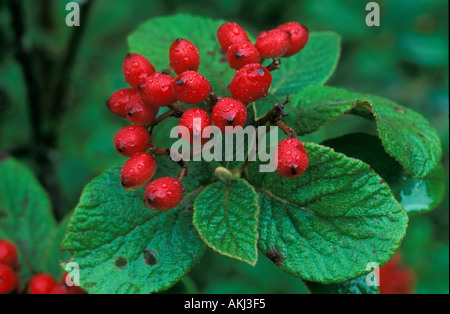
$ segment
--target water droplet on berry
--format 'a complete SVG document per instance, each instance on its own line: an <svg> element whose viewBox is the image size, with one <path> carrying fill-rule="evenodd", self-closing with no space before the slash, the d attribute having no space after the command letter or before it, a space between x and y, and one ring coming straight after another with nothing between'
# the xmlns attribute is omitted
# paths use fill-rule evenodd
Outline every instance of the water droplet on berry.
<svg viewBox="0 0 450 314"><path fill-rule="evenodd" d="M232 25L231 30L233 34L237 36L238 35L240 34L240 31L238 27L234 25Z"/></svg>

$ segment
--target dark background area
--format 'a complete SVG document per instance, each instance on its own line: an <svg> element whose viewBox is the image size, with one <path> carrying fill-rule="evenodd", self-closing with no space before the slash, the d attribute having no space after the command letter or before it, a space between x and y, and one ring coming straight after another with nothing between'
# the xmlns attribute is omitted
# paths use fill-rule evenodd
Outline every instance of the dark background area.
<svg viewBox="0 0 450 314"><path fill-rule="evenodd" d="M30 165L51 195L56 215L62 217L75 207L84 186L90 179L125 159L116 154L112 142L114 134L126 123L106 110L105 101L115 90L125 87L121 71L121 63L127 51L127 36L141 23L150 18L184 12L239 22L248 32L255 34L291 20L307 25L310 31L332 30L342 35L342 51L338 68L327 85L343 87L354 91L377 94L420 112L438 129L443 145L443 160L448 188L449 99L448 78L448 2L441 0L402 0L378 1L381 8L381 27L366 27L365 22L367 0L314 0L294 1L290 0L242 1L233 0L203 1L166 0L162 1L130 0L108 1L104 0L88 1L83 10L80 28L70 28L65 25L66 0L17 1L0 0L0 152L11 154ZM415 269L418 278L417 293L449 293L449 239L448 192L445 199L438 208L426 215L411 218L407 236L402 247L405 263ZM304 292L301 281L285 274L280 274L273 265L261 261L255 269L226 258L208 255L207 259L227 270L215 280L208 281L207 275L195 277L201 292ZM308 139L320 139L339 135L334 131L338 126L342 132L361 129L359 117L342 117L323 129L319 135L312 135ZM31 67L35 75L29 74Z"/></svg>

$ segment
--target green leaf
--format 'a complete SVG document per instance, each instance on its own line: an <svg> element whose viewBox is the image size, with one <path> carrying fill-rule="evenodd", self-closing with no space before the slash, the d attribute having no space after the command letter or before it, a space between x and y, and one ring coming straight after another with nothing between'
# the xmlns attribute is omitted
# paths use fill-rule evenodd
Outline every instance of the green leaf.
<svg viewBox="0 0 450 314"><path fill-rule="evenodd" d="M434 209L443 199L445 192L445 180L442 166L438 165L430 174L423 178L414 179L405 174L404 170L398 162L386 153L379 138L373 135L362 133L350 134L323 142L323 145L331 147L336 151L353 158L359 159L365 162L387 182L391 188L396 198L408 213L408 215L423 213Z"/></svg>
<svg viewBox="0 0 450 314"><path fill-rule="evenodd" d="M194 223L202 239L213 249L224 255L244 261L254 266L257 261L257 247L258 235L257 230L259 209L257 203L257 196L253 188L244 179L233 180L228 184L217 182L207 187L203 191L195 201L194 206Z"/></svg>
<svg viewBox="0 0 450 314"><path fill-rule="evenodd" d="M360 94L337 88L316 86L307 89L292 97L292 105L286 108L288 114L287 123L301 135L315 131L325 124L344 114L354 114L375 120L378 128L379 136L387 153L393 157L404 167L407 174L414 178L424 177L436 168L442 153L440 138L434 127L421 115L411 110L386 99L371 95Z"/></svg>
<svg viewBox="0 0 450 314"><path fill-rule="evenodd" d="M130 193L120 187L120 167L116 167L97 178L86 186L74 215L69 224L63 244L64 249L70 250L72 256L71 261L79 264L81 269L80 278L82 288L91 293L150 293L167 289L185 275L202 254L205 247L192 224L192 204L202 187L196 183L203 181L195 176L196 171L190 171L191 181L189 185L183 181L183 185L187 190L181 203L177 208L165 212L152 210L144 206L143 188ZM158 176L168 175L171 170L162 160L158 160Z"/></svg>
<svg viewBox="0 0 450 314"><path fill-rule="evenodd" d="M198 71L202 74L209 80L214 91L219 95L224 96L228 94L227 87L231 80L235 71L229 67L217 40L216 32L220 25L226 21L220 20L216 20L183 14L173 16L151 19L144 23L128 37L130 52L139 53L147 57L159 72L169 67L169 59L168 54L171 44L178 38L183 38L189 40L199 49L200 59L200 66Z"/></svg>
<svg viewBox="0 0 450 314"><path fill-rule="evenodd" d="M374 285L369 287L366 283L366 276L362 276L355 279L345 282L326 285L318 283L311 282L305 281L305 284L310 293L315 294L379 294L378 287Z"/></svg>
<svg viewBox="0 0 450 314"><path fill-rule="evenodd" d="M68 214L63 220L57 227L53 232L50 239L47 244L45 250L44 258L41 263L39 268L41 271L51 275L56 279L60 279L63 274L63 270L61 267L61 262L66 261L70 256L67 251L63 251L61 247L63 239L65 235L68 224L72 214Z"/></svg>
<svg viewBox="0 0 450 314"><path fill-rule="evenodd" d="M255 120L258 120L267 114L270 110L274 108L275 103L280 103L280 98L272 94L267 94L269 95L261 99L256 102L252 103L250 108L254 110Z"/></svg>
<svg viewBox="0 0 450 314"><path fill-rule="evenodd" d="M363 162L333 151L332 149L311 143L306 143L305 147L309 157L309 167L303 175L294 179L281 178L277 173L259 173L259 162L249 163L249 178L259 195L259 204L261 212L259 216L259 230L260 238L258 244L261 251L284 271L306 280L328 284L350 280L367 273L365 266L372 261L382 266L390 260L398 248L405 233L408 219L406 213L394 197L387 184Z"/></svg>
<svg viewBox="0 0 450 314"><path fill-rule="evenodd" d="M311 33L309 41L303 50L299 53L289 58L282 59L282 64L280 69L272 72L273 80L270 93L283 97L287 94L295 94L310 86L321 85L326 82L335 70L339 58L340 50L340 38L338 34L331 32L322 32L320 33Z"/></svg>
<svg viewBox="0 0 450 314"><path fill-rule="evenodd" d="M188 164L188 171L186 175L183 180L183 187L187 193L194 191L200 187L208 184L213 176L213 169L210 163L202 161L189 161ZM169 156L159 156L155 158L157 164L157 168L153 179L169 176L176 178L180 170L179 165L170 160Z"/></svg>
<svg viewBox="0 0 450 314"><path fill-rule="evenodd" d="M41 261L46 257L46 247L52 238L52 234L56 228L56 222L53 217L51 211L51 204L48 196L31 171L23 164L12 158L7 158L0 161L0 172L2 175L0 182L0 238L5 238L15 243L19 252L19 261L22 265L21 274L22 282L30 278L31 274L48 270L40 268Z"/></svg>

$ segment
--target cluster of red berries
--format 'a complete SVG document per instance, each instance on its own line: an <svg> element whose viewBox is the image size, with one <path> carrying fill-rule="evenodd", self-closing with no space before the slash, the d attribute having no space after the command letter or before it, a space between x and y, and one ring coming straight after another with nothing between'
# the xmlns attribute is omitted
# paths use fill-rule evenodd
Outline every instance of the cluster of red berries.
<svg viewBox="0 0 450 314"><path fill-rule="evenodd" d="M18 273L20 269L18 265L18 253L14 244L6 240L0 239L0 294L18 293L19 279ZM50 275L44 274L37 274L32 277L28 284L28 290L30 294L83 294L85 293L80 287L73 285L69 286L65 283L72 281L68 278L66 282L67 273L65 274L61 283L57 283Z"/></svg>
<svg viewBox="0 0 450 314"><path fill-rule="evenodd" d="M243 127L247 119L247 105L267 95L272 82L271 70L262 65L264 60L291 56L301 51L308 41L308 31L306 27L295 22L284 24L273 30L262 32L258 35L255 45L251 43L245 30L237 24L229 22L220 26L217 32L218 41L225 53L230 67L237 70L228 88L232 97L216 97L208 80L198 72L200 61L198 48L188 40L180 38L175 40L169 49L169 59L171 70L167 69L159 73L148 59L139 54L131 53L126 56L122 68L125 80L131 87L115 92L106 103L109 110L119 116L126 118L135 125L122 128L114 137L114 146L119 154L130 158L124 165L121 172L121 182L124 189L130 190L146 186L145 191L145 200L150 207L161 210L167 210L177 206L183 195L182 179L166 177L151 181L157 167L154 157L156 147L152 145L150 128L158 122L156 118L161 107L169 107L173 110L172 116L180 117L178 129L179 136L192 144L199 142L204 144L211 138L202 136L205 128L214 124L224 133L235 129L226 127ZM307 168L307 155L300 141L291 139L279 145L279 160L284 164L277 170L282 176L291 177L300 175ZM205 101L208 105L203 108L198 107L187 109L180 103L197 105ZM189 137L182 137L183 130L189 131ZM177 76L171 76L172 70Z"/></svg>
<svg viewBox="0 0 450 314"><path fill-rule="evenodd" d="M9 294L15 292L19 282L17 271L18 254L15 246L10 242L0 239L0 294Z"/></svg>
<svg viewBox="0 0 450 314"><path fill-rule="evenodd" d="M87 293L78 286L74 285L68 274L64 274L61 281L59 283L51 276L47 274L38 274L33 276L28 285L30 294L85 294Z"/></svg>

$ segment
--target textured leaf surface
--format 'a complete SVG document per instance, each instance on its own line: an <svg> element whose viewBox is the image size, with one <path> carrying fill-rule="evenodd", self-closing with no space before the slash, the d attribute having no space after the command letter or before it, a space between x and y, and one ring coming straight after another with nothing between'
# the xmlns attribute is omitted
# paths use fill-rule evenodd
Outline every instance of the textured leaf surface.
<svg viewBox="0 0 450 314"><path fill-rule="evenodd" d="M274 173L259 173L259 162L250 163L249 168L250 181L255 187L259 195L260 214L259 219L259 230L260 238L258 244L262 252L284 271L306 280L328 284L352 279L367 273L365 267L370 261L383 265L388 262L397 250L406 231L407 214L393 196L387 184L364 163L335 152L331 149L316 144L306 143L305 147L309 155L310 165L303 175L295 179L285 179Z"/></svg>
<svg viewBox="0 0 450 314"><path fill-rule="evenodd" d="M366 276L362 276L355 279L346 282L326 285L318 283L311 282L305 281L305 284L308 290L313 294L379 294L378 287L374 286L368 286L366 283Z"/></svg>
<svg viewBox="0 0 450 314"><path fill-rule="evenodd" d="M307 87L324 84L329 78L335 70L338 60L340 52L340 38L338 34L331 32L322 32L320 33L311 33L309 41L303 50L299 53L289 58L281 59L282 64L280 69L272 72L273 80L270 93L284 97L288 94L296 94Z"/></svg>
<svg viewBox="0 0 450 314"><path fill-rule="evenodd" d="M194 223L202 239L212 248L220 253L246 262L255 266L257 259L257 245L258 235L257 230L259 209L257 205L257 196L253 188L244 180L238 179L232 181L228 184L217 182L205 188L196 200L194 204Z"/></svg>
<svg viewBox="0 0 450 314"><path fill-rule="evenodd" d="M50 201L45 191L41 186L31 171L21 163L12 158L7 158L0 161L0 171L1 175L0 184L0 238L4 238L14 242L19 250L19 261L22 265L21 275L22 279L29 278L31 273L48 270L40 268L41 261L45 258L45 250L56 228L56 223L52 215Z"/></svg>
<svg viewBox="0 0 450 314"><path fill-rule="evenodd" d="M442 201L445 193L445 181L443 168L439 164L427 177L414 179L406 175L400 164L393 158L386 153L380 140L376 136L363 133L350 134L323 142L323 145L331 147L335 150L353 158L359 159L370 165L390 186L396 198L402 205L409 215L423 213L433 209Z"/></svg>
<svg viewBox="0 0 450 314"><path fill-rule="evenodd" d="M224 21L182 14L172 16L152 19L144 23L135 31L129 37L129 44L130 52L139 53L147 57L159 71L169 67L169 49L172 43L178 38L183 38L189 40L199 49L200 57L200 66L198 71L202 74L209 80L215 92L219 95L224 96L228 94L227 87L231 80L235 71L230 68L222 53L220 46L217 41L216 32L218 28Z"/></svg>
<svg viewBox="0 0 450 314"><path fill-rule="evenodd" d="M318 86L307 89L292 97L292 105L287 107L289 125L295 128L299 135L305 134L315 131L325 124L344 114L355 114L375 120L378 128L379 136L387 153L395 158L404 167L407 174L415 178L424 177L436 168L442 153L440 138L434 127L430 125L423 116L407 108L401 106L389 100L375 96L356 93L337 88Z"/></svg>
<svg viewBox="0 0 450 314"><path fill-rule="evenodd" d="M63 274L63 268L61 267L61 263L67 261L71 255L67 251L63 251L61 247L63 239L64 238L71 215L69 215L63 219L63 220L57 227L53 232L46 246L45 250L44 257L39 267L40 272L44 272L51 275L55 278L61 278Z"/></svg>
<svg viewBox="0 0 450 314"><path fill-rule="evenodd" d="M86 187L69 225L63 244L63 248L71 251L72 255L71 261L79 263L80 267L81 286L90 293L149 293L167 289L182 277L202 254L205 247L192 224L192 204L201 187L200 183L204 178L203 174L195 175L191 164L189 168L191 184L183 181L186 192L181 204L176 208L167 212L155 211L144 206L143 189L128 193L120 187L120 167L116 167L95 179ZM173 169L158 158L158 172L155 177L170 175Z"/></svg>

